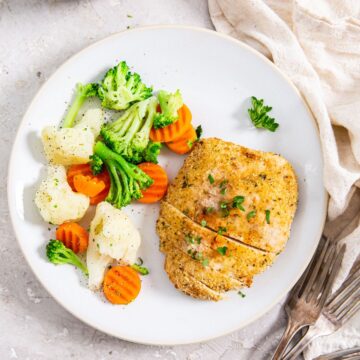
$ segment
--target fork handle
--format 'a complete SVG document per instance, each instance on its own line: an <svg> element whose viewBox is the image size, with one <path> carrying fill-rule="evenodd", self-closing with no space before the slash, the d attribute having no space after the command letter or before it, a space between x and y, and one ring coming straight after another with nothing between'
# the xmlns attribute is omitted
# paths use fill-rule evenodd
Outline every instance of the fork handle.
<svg viewBox="0 0 360 360"><path fill-rule="evenodd" d="M308 331L306 333L291 350L286 353L282 360L295 360L297 357L315 338L328 335L334 332L330 330L326 330L315 324L315 325L309 327Z"/></svg>
<svg viewBox="0 0 360 360"><path fill-rule="evenodd" d="M272 360L278 360L282 359L282 357L289 343L295 334L302 328L308 325L300 324L292 320L290 317L288 321L287 327L278 345L272 358Z"/></svg>

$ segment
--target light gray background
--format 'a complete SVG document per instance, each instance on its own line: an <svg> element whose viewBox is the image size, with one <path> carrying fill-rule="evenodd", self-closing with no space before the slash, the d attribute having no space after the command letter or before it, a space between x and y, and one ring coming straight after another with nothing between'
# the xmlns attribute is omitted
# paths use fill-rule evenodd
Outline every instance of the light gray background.
<svg viewBox="0 0 360 360"><path fill-rule="evenodd" d="M206 0L25 0L0 0L0 199L0 359L54 360L79 359L93 360L108 359L147 359L227 360L238 359L269 359L285 325L285 315L280 305L253 324L235 333L207 343L172 347L143 346L122 341L103 334L87 326L68 313L51 298L35 278L20 252L11 227L7 206L6 193L7 166L12 143L19 123L31 100L44 82L65 60L86 46L113 33L132 27L157 24L181 24L212 28Z"/></svg>

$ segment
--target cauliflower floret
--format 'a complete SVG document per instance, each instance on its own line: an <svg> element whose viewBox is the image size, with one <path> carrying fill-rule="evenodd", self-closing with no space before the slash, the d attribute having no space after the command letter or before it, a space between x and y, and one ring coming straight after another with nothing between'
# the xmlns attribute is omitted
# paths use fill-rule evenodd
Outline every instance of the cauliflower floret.
<svg viewBox="0 0 360 360"><path fill-rule="evenodd" d="M92 290L98 290L101 286L104 277L105 271L107 267L113 260L110 256L100 254L95 243L90 239L87 251L86 260L88 271L89 276L88 277L88 287Z"/></svg>
<svg viewBox="0 0 360 360"><path fill-rule="evenodd" d="M103 114L101 109L91 109L86 112L83 118L75 127L58 129L54 126L45 127L42 132L42 140L46 157L50 163L60 165L67 165L89 163L89 158L93 153L93 149L96 138L99 134L102 123Z"/></svg>
<svg viewBox="0 0 360 360"><path fill-rule="evenodd" d="M95 108L96 109L91 109L87 110L82 119L79 123L74 126L75 129L79 129L85 131L91 131L93 134L95 139L99 136L102 124L103 124L103 112L101 109Z"/></svg>
<svg viewBox="0 0 360 360"><path fill-rule="evenodd" d="M67 181L65 167L58 165L56 166L48 166L47 178L43 180L35 196L35 203L39 210L41 215L46 222L52 223L58 225L68 221L78 221L83 217L89 206L89 197L82 194L73 192Z"/></svg>
<svg viewBox="0 0 360 360"><path fill-rule="evenodd" d="M127 264L133 264L136 259L136 254L141 242L141 238L139 233L127 215L122 211L105 202L101 202L97 207L95 216L92 221L90 227L90 245L87 252L87 264L89 272L89 288L96 289L101 286L103 279L105 270L108 264L114 260L120 261Z"/></svg>

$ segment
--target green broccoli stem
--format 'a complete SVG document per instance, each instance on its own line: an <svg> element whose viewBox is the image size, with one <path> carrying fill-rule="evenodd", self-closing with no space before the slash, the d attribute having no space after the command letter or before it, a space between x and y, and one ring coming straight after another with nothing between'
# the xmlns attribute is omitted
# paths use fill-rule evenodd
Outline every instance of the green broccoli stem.
<svg viewBox="0 0 360 360"><path fill-rule="evenodd" d="M84 274L84 275L88 276L89 275L87 267L79 258L78 256L72 256L71 259L72 264L80 269Z"/></svg>
<svg viewBox="0 0 360 360"><path fill-rule="evenodd" d="M97 92L98 84L89 84L83 85L79 83L76 86L76 91L75 98L70 107L68 111L62 124L62 128L70 128L74 126L75 120L78 113L83 104L88 97L96 96Z"/></svg>
<svg viewBox="0 0 360 360"><path fill-rule="evenodd" d="M77 93L75 99L72 104L67 113L62 125L62 128L70 128L74 126L74 124L76 117L86 98L86 97L81 94L82 93Z"/></svg>
<svg viewBox="0 0 360 360"><path fill-rule="evenodd" d="M118 163L128 176L142 183L145 182L147 186L150 186L152 182L149 177L150 181L147 179L148 177L144 172L135 165L129 163L120 155L114 152L110 149L102 142L98 141L95 145L94 149L94 153L98 156L105 162L109 160L113 160Z"/></svg>

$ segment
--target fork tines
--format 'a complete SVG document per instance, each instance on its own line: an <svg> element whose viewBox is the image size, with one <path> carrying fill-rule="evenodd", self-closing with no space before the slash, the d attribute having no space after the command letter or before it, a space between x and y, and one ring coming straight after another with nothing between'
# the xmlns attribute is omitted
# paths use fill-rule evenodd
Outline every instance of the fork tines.
<svg viewBox="0 0 360 360"><path fill-rule="evenodd" d="M323 306L331 288L334 278L338 272L345 249L345 245L344 244L338 252L335 244L330 241L325 237L322 237L318 248L309 267L303 276L302 279L294 289L292 295L295 299L302 297L308 302L312 299L313 302L316 295L316 306L322 307Z"/></svg>
<svg viewBox="0 0 360 360"><path fill-rule="evenodd" d="M325 311L325 315L336 320L341 322L345 322L360 309L360 263L351 270L349 275L345 281L341 286L330 298L326 305Z"/></svg>

